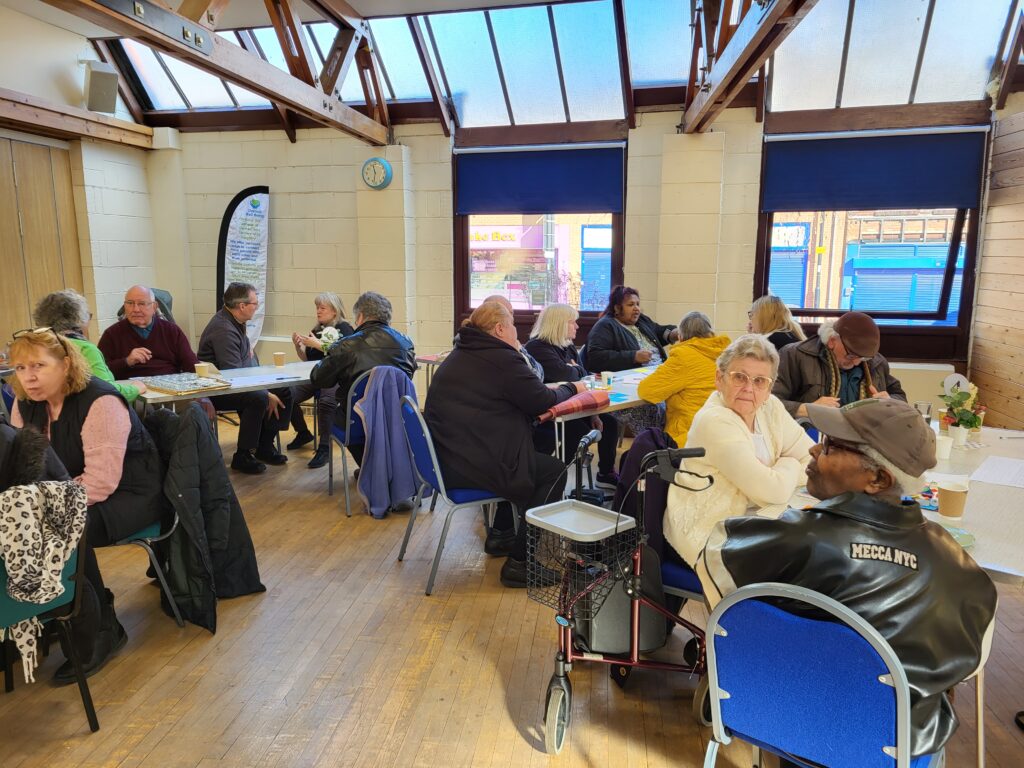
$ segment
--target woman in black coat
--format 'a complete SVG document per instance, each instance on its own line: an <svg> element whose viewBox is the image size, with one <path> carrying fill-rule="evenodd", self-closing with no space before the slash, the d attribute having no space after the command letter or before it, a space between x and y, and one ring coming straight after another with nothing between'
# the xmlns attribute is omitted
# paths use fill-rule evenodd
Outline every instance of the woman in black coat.
<svg viewBox="0 0 1024 768"><path fill-rule="evenodd" d="M457 336L453 350L433 375L424 415L428 424L447 488L486 489L515 503L520 517L518 536L514 534L510 510L501 510L485 546L487 553L509 555L501 571L501 582L508 587L526 587L526 525L523 517L527 510L561 498L565 487L564 464L554 457L534 450L531 427L536 416L585 388L580 382L550 387L542 383L516 348L516 332L511 314L497 302L486 302L474 311Z"/></svg>
<svg viewBox="0 0 1024 768"><path fill-rule="evenodd" d="M620 371L666 360L666 355L663 345L678 340L678 331L675 326L659 325L646 315L641 313L639 293L629 286L617 286L612 290L602 317L595 324L589 333L584 353L586 367L593 372Z"/></svg>
<svg viewBox="0 0 1024 768"><path fill-rule="evenodd" d="M578 353L573 341L578 329L579 312L568 304L552 304L543 309L537 319L525 348L543 368L545 384L581 381L588 372L579 361ZM598 485L615 489L617 480L615 465L618 431L618 423L609 413L587 419L581 418L566 422L565 438L568 448L566 455L569 456L584 434L591 429L601 429L602 437L598 444ZM534 431L534 444L538 451L549 453L554 449L554 424L544 424Z"/></svg>

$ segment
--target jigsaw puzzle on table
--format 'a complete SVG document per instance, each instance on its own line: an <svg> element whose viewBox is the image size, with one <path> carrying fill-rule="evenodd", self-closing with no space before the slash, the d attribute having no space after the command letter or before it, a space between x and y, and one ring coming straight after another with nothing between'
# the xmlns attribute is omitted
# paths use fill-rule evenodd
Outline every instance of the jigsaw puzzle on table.
<svg viewBox="0 0 1024 768"><path fill-rule="evenodd" d="M193 373L181 373L139 378L151 391L174 395L184 395L230 388L230 383L221 379L209 377L201 377Z"/></svg>

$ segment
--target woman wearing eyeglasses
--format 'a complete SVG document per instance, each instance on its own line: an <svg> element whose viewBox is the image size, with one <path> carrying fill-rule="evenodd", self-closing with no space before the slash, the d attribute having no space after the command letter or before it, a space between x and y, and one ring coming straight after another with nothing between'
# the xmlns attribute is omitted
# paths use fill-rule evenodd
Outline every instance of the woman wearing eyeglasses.
<svg viewBox="0 0 1024 768"><path fill-rule="evenodd" d="M89 505L85 539L92 548L110 545L161 520L163 469L155 444L132 409L112 385L93 376L79 349L47 327L17 332L10 346L10 361L16 373L11 382L18 401L11 414L12 426L32 428L45 435L70 476L86 488ZM100 601L100 620L97 626L78 628L75 641L83 646L86 675L100 670L111 654L123 646L127 638L114 613L113 595L105 589L97 568L87 575ZM69 663L58 669L54 679L58 684L74 682L74 673Z"/></svg>
<svg viewBox="0 0 1024 768"><path fill-rule="evenodd" d="M715 482L706 490L694 492L671 486L664 523L665 537L687 563L693 564L716 523L722 519L750 514L778 514L803 481L812 441L771 392L779 361L777 350L763 335L749 334L740 337L726 348L716 361L715 390L695 416L686 441L686 447L703 447L707 453L703 458L686 460L685 468L689 471L713 477ZM679 472L677 482L689 488L703 488L707 482Z"/></svg>

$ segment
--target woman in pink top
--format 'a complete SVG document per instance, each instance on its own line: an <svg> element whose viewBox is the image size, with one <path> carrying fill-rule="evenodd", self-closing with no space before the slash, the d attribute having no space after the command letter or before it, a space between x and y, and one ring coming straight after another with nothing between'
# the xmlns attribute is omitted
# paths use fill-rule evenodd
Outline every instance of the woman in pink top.
<svg viewBox="0 0 1024 768"><path fill-rule="evenodd" d="M31 427L44 434L71 477L86 487L89 506L85 540L94 548L115 543L161 520L163 469L155 445L136 415L113 386L92 376L83 355L68 340L45 327L16 333L9 354L16 376L11 382L18 400L11 414L14 427ZM111 592L102 588L98 568L88 578L97 589L101 618L98 626L76 633L84 639L91 634L92 648L82 647L86 674L94 674L127 639L123 628L116 620ZM57 670L56 683L73 683L74 675L69 663Z"/></svg>

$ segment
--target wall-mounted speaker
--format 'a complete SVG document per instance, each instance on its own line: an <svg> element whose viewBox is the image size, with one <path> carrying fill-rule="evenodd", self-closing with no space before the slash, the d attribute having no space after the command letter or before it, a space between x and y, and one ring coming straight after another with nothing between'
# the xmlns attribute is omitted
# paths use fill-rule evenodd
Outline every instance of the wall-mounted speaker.
<svg viewBox="0 0 1024 768"><path fill-rule="evenodd" d="M91 111L107 113L115 113L118 90L118 74L112 65L97 61L87 61L86 66L85 89L87 101L87 108Z"/></svg>

